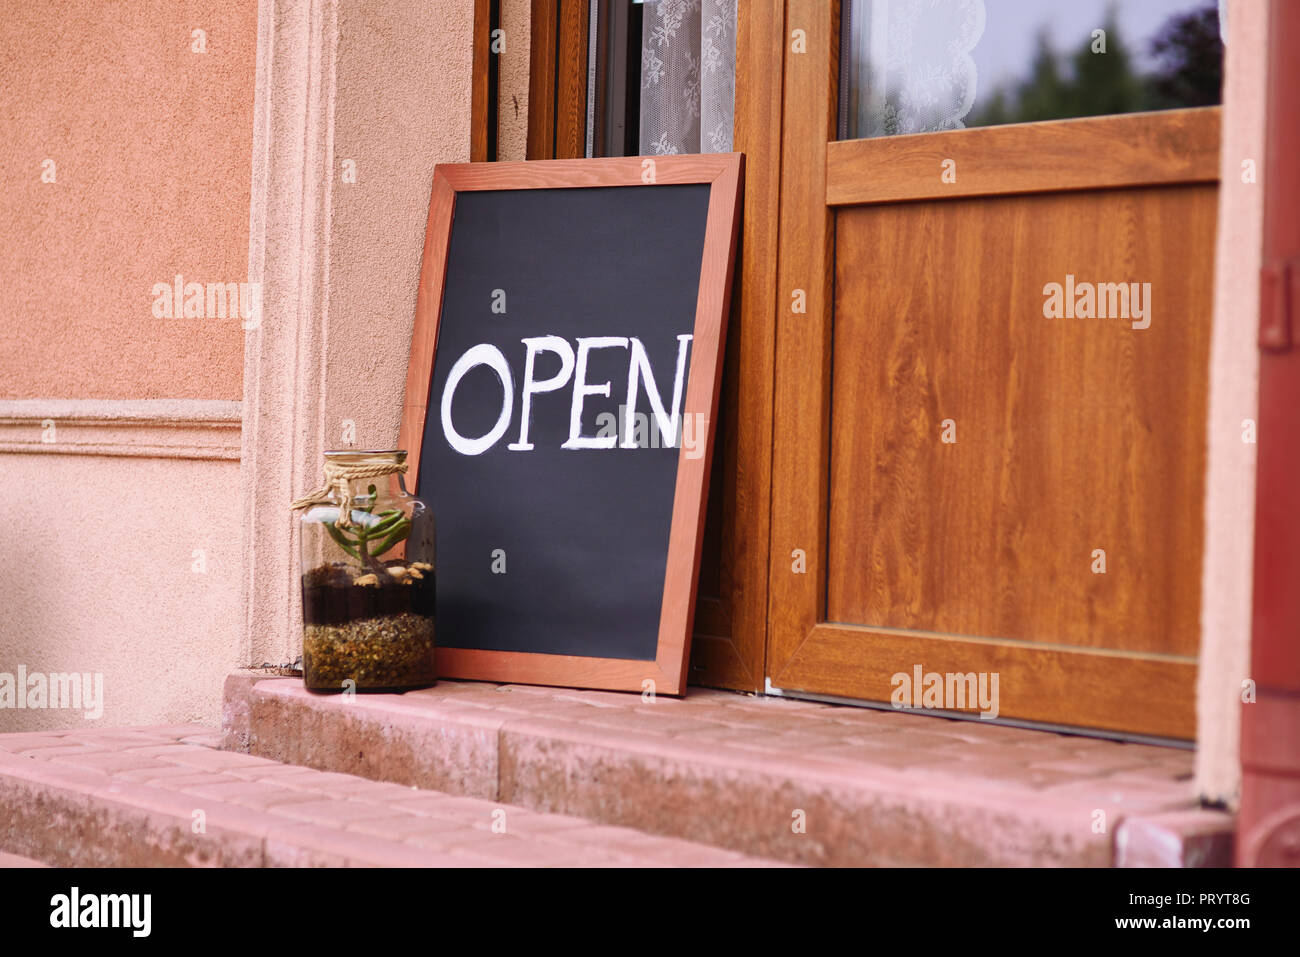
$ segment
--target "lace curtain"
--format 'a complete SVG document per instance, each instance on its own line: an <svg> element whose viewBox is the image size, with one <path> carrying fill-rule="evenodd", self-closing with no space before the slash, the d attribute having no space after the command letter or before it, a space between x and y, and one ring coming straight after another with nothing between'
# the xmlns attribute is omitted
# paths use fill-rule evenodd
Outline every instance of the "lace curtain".
<svg viewBox="0 0 1300 957"><path fill-rule="evenodd" d="M642 155L731 152L734 115L736 0L646 0L643 10L639 144Z"/></svg>
<svg viewBox="0 0 1300 957"><path fill-rule="evenodd" d="M840 119L849 123L855 138L961 129L975 101L977 84L976 65L970 54L984 32L985 10L984 0L859 0L845 5L850 14L851 37L845 65L854 102L845 104L852 115Z"/></svg>

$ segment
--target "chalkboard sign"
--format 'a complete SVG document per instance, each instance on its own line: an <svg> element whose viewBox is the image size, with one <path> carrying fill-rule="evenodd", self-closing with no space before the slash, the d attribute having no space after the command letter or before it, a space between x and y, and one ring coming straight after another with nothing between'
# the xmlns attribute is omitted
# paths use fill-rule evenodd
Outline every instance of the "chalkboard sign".
<svg viewBox="0 0 1300 957"><path fill-rule="evenodd" d="M408 483L433 509L437 524L437 635L440 676L679 694L684 690L737 230L742 156L725 155L443 165L435 170L408 374L401 443L409 452Z"/></svg>

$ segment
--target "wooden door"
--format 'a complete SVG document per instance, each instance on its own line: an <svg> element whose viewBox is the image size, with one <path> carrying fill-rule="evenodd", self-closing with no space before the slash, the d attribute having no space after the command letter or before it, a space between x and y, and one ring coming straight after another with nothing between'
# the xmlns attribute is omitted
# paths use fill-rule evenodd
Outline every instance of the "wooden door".
<svg viewBox="0 0 1300 957"><path fill-rule="evenodd" d="M786 52L779 239L767 677L773 690L889 702L903 674L998 674L999 717L1160 736L1194 738L1208 363L1218 162L1219 108L1179 110L836 142L838 5L819 0L789 0L787 27L804 31L807 53ZM1124 318L1087 318L1085 282ZM1049 317L1063 301L1069 290L1077 314ZM1119 283L1136 296L1124 313Z"/></svg>

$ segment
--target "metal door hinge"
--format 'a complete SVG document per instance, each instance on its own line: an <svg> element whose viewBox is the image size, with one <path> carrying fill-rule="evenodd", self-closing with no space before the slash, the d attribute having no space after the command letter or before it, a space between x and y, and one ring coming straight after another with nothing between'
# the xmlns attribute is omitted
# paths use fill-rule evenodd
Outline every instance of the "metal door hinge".
<svg viewBox="0 0 1300 957"><path fill-rule="evenodd" d="M1258 345L1261 351L1272 352L1288 352L1292 345L1292 313L1300 297L1300 260L1287 260L1264 264L1260 273L1260 315Z"/></svg>

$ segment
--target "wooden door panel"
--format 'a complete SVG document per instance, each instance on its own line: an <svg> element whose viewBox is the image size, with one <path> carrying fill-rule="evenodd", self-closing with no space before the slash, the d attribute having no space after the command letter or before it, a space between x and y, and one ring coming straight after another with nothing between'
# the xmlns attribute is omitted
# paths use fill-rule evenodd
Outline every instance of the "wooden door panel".
<svg viewBox="0 0 1300 957"><path fill-rule="evenodd" d="M786 0L786 26L800 28L800 56L786 56L780 180L766 675L772 690L889 702L899 673L998 674L1001 717L1175 738L1194 737L1208 344L1221 111L1214 107L835 142L840 4L834 0ZM1091 283L1152 283L1152 326L1136 330L1116 319L1045 318L1043 286L1069 276ZM956 444L940 441L945 418L955 420ZM1094 549L1105 549L1106 574L1093 575Z"/></svg>
<svg viewBox="0 0 1300 957"><path fill-rule="evenodd" d="M815 625L770 681L783 690L808 690L816 694L888 702L895 691L894 675L912 675L917 664L926 672L963 675L983 672L999 675L999 717L1172 738L1195 737L1196 659L1181 656L1128 653L909 631L898 631L827 623Z"/></svg>
<svg viewBox="0 0 1300 957"><path fill-rule="evenodd" d="M1204 433L1216 191L1210 184L848 207L837 210L826 620L893 629L1188 656L1197 651L1205 441ZM1066 282L1067 273L1081 282L1150 282L1150 327L1139 330L1120 318L1045 318L1043 285ZM1105 573L1094 573L1095 549L1104 549Z"/></svg>

